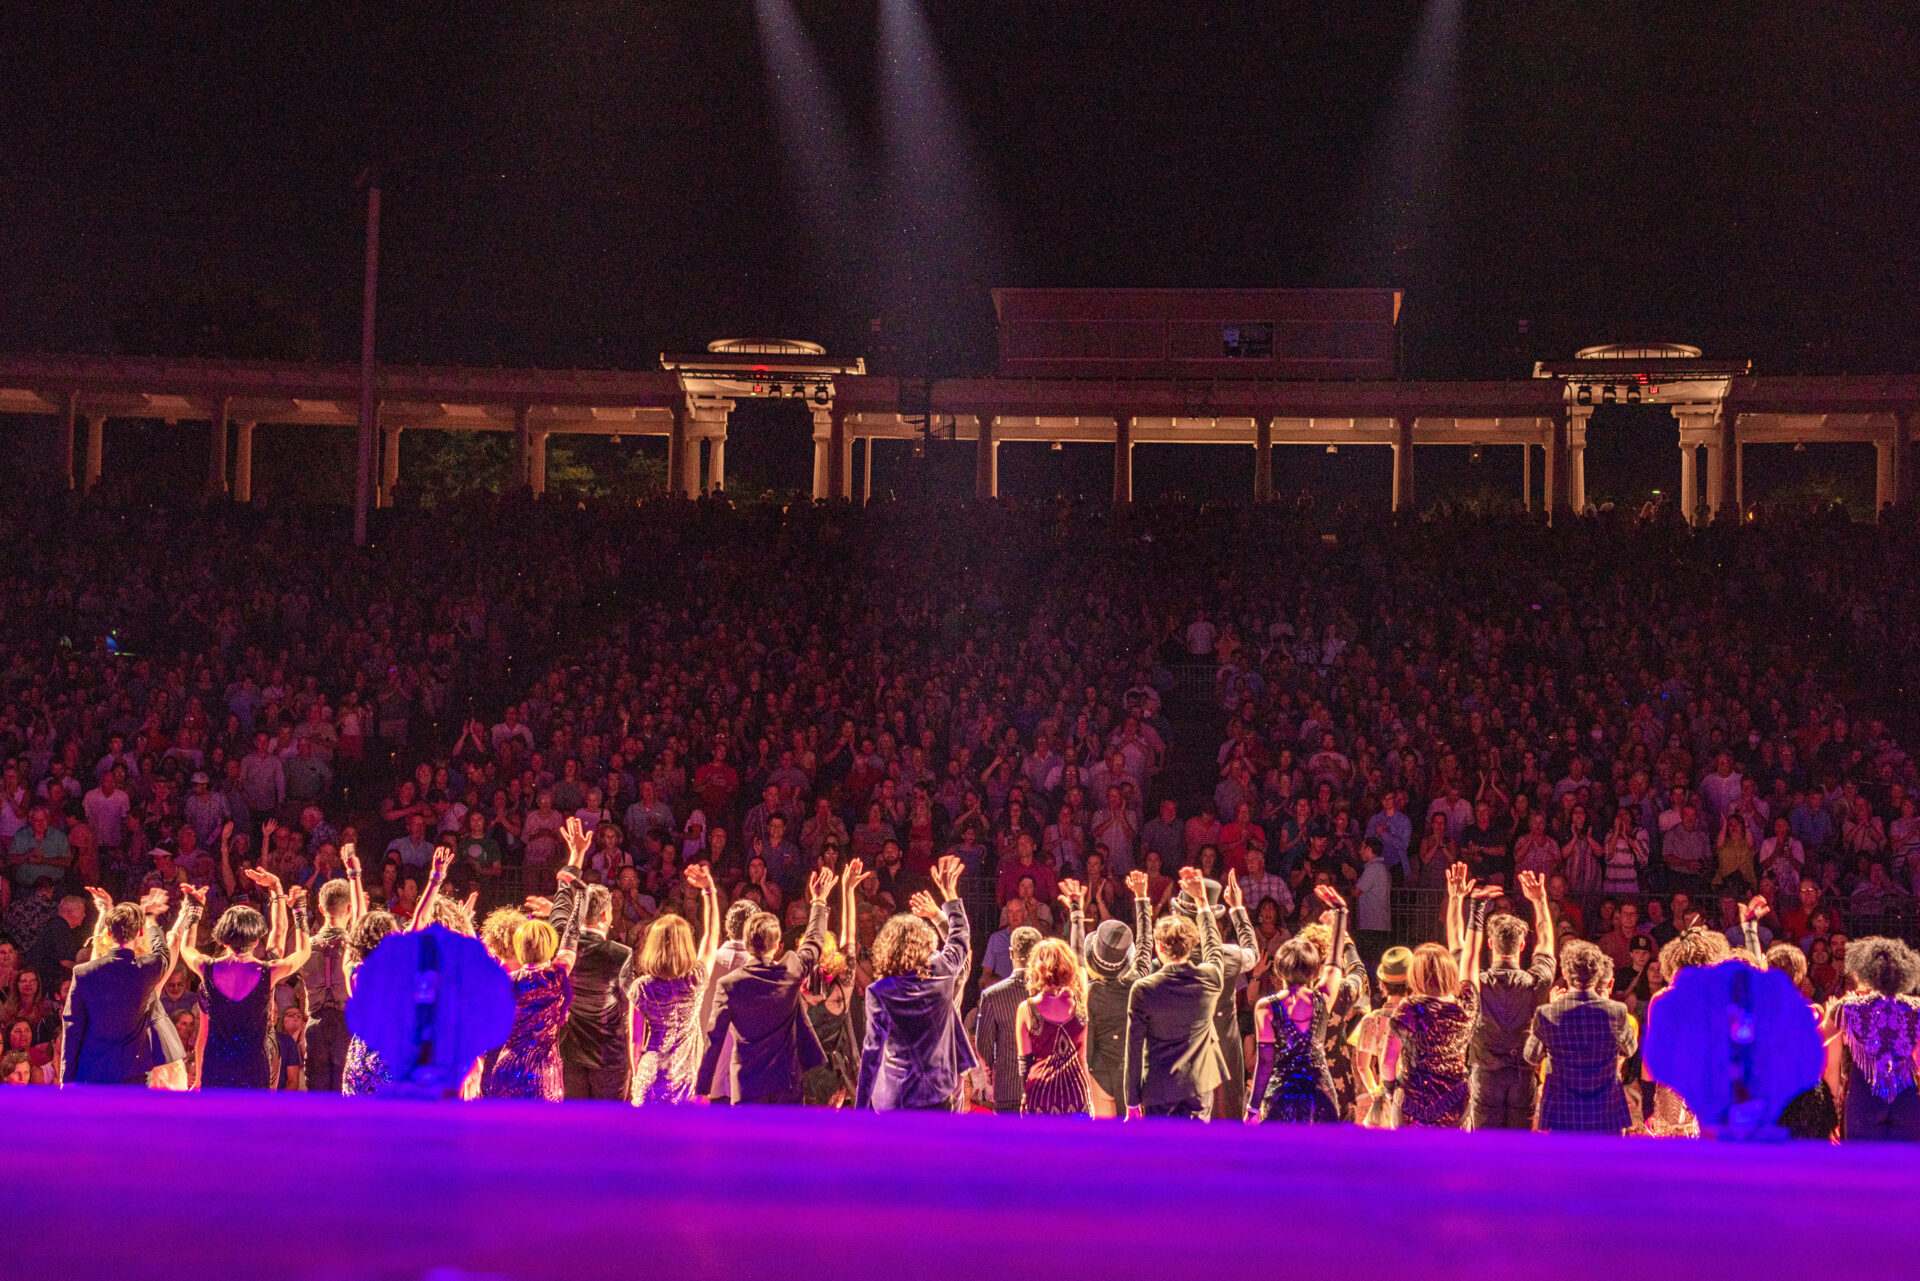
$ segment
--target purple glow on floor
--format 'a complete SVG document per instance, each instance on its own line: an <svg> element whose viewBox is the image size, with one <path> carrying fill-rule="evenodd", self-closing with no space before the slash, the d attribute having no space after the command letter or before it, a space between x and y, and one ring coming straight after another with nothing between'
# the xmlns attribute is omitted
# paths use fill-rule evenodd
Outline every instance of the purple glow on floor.
<svg viewBox="0 0 1920 1281"><path fill-rule="evenodd" d="M1540 1279L1911 1277L1920 1228L1905 1204L1920 1185L1920 1151L1902 1146L1727 1146L1696 1142L1161 1123L1137 1126L970 1117L834 1115L809 1110L635 1109L612 1105L378 1103L299 1095L196 1095L19 1088L0 1091L0 1148L10 1177L1 1278L420 1278L441 1269L506 1278L1014 1278L1238 1277Z"/></svg>

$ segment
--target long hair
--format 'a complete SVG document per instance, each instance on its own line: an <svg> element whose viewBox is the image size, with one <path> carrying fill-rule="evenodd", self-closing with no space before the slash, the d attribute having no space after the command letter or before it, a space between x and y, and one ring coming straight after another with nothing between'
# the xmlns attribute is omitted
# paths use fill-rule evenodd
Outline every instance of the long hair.
<svg viewBox="0 0 1920 1281"><path fill-rule="evenodd" d="M1027 959L1026 976L1028 991L1036 996L1044 992L1063 991L1069 995L1077 1013L1085 1010L1086 988L1085 973L1070 947L1060 939L1046 938L1035 944Z"/></svg>
<svg viewBox="0 0 1920 1281"><path fill-rule="evenodd" d="M1416 949L1408 971L1408 993L1413 997L1452 998L1458 994L1460 983L1459 967L1451 953L1438 943L1424 943Z"/></svg>
<svg viewBox="0 0 1920 1281"><path fill-rule="evenodd" d="M873 943L873 959L876 978L921 973L939 945L938 935L930 924L909 914L896 914L883 925Z"/></svg>
<svg viewBox="0 0 1920 1281"><path fill-rule="evenodd" d="M678 915L668 914L657 918L648 926L636 963L636 969L642 977L665 980L677 980L694 972L697 956L691 929L687 922Z"/></svg>

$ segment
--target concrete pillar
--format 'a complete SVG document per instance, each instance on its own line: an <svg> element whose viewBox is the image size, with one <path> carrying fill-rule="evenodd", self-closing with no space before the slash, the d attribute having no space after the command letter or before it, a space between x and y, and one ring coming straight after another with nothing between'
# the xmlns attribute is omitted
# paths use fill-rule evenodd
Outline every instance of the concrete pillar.
<svg viewBox="0 0 1920 1281"><path fill-rule="evenodd" d="M234 458L233 496L236 502L246 504L252 502L252 458L254 431L257 424L245 421L236 424Z"/></svg>
<svg viewBox="0 0 1920 1281"><path fill-rule="evenodd" d="M1718 517L1724 498L1723 486L1726 474L1722 461L1723 446L1715 441L1706 444L1706 503L1709 519Z"/></svg>
<svg viewBox="0 0 1920 1281"><path fill-rule="evenodd" d="M95 414L86 417L86 433L85 456L82 493L90 493L100 481L102 473L104 440L104 426L106 419L105 415Z"/></svg>
<svg viewBox="0 0 1920 1281"><path fill-rule="evenodd" d="M223 497L228 492L226 475L228 428L230 401L225 397L216 399L209 420L209 454L206 493L209 498Z"/></svg>
<svg viewBox="0 0 1920 1281"><path fill-rule="evenodd" d="M1523 442L1522 447L1523 470L1522 479L1522 488L1523 510L1531 513L1532 507L1531 499L1532 493L1532 452L1533 444Z"/></svg>
<svg viewBox="0 0 1920 1281"><path fill-rule="evenodd" d="M75 486L74 468L76 423L79 394L77 390L69 393L63 416L60 435L57 445L55 463L56 474L61 487L71 491Z"/></svg>
<svg viewBox="0 0 1920 1281"><path fill-rule="evenodd" d="M1131 419L1126 415L1114 415L1116 433L1114 455L1113 502L1117 507L1131 504L1133 492L1132 467L1131 463L1132 445L1130 433Z"/></svg>
<svg viewBox="0 0 1920 1281"><path fill-rule="evenodd" d="M512 482L515 489L531 486L531 454L530 431L528 420L529 406L517 405L514 410L514 457Z"/></svg>
<svg viewBox="0 0 1920 1281"><path fill-rule="evenodd" d="M1894 446L1891 440L1874 441L1876 464L1875 510L1876 515L1894 503Z"/></svg>
<svg viewBox="0 0 1920 1281"><path fill-rule="evenodd" d="M997 443L994 437L995 419L994 415L976 415L977 431L975 469L975 500L985 500L997 496L996 470L997 466Z"/></svg>
<svg viewBox="0 0 1920 1281"><path fill-rule="evenodd" d="M827 492L830 443L825 437L817 436L814 441L815 451L812 488L813 498L817 500L827 497Z"/></svg>
<svg viewBox="0 0 1920 1281"><path fill-rule="evenodd" d="M1551 420L1546 453L1546 497L1545 506L1551 521L1569 510L1571 499L1571 465L1569 445L1570 424L1568 410L1562 409L1555 412Z"/></svg>
<svg viewBox="0 0 1920 1281"><path fill-rule="evenodd" d="M829 409L827 498L838 501L847 497L851 464L850 447L846 431L845 413L837 408Z"/></svg>
<svg viewBox="0 0 1920 1281"><path fill-rule="evenodd" d="M999 498L998 473L998 462L1001 444L1002 442L996 439L992 444L990 455L990 498Z"/></svg>
<svg viewBox="0 0 1920 1281"><path fill-rule="evenodd" d="M690 497L698 497L702 494L701 471L701 443L706 437L696 434L689 434L684 455L685 468L680 478L681 494Z"/></svg>
<svg viewBox="0 0 1920 1281"><path fill-rule="evenodd" d="M1696 522L1698 503L1697 462L1697 447L1690 443L1683 443L1680 448L1681 469L1680 474L1679 504L1685 521L1690 525Z"/></svg>
<svg viewBox="0 0 1920 1281"><path fill-rule="evenodd" d="M725 439L724 435L712 437L710 444L709 469L709 490L725 491L725 470L724 459Z"/></svg>
<svg viewBox="0 0 1920 1281"><path fill-rule="evenodd" d="M1718 427L1719 445L1716 459L1714 449L1709 449L1710 465L1717 474L1719 496L1715 504L1716 515L1724 502L1731 500L1735 506L1734 515L1737 520L1741 513L1741 460L1737 445L1737 411L1728 409L1723 405L1719 415Z"/></svg>
<svg viewBox="0 0 1920 1281"><path fill-rule="evenodd" d="M536 430L528 432L528 480L534 496L542 495L546 487L546 449L549 432L545 430Z"/></svg>
<svg viewBox="0 0 1920 1281"><path fill-rule="evenodd" d="M402 428L396 426L384 429L382 436L382 479L379 494L379 506L390 507L394 504L394 492L400 477L400 455Z"/></svg>
<svg viewBox="0 0 1920 1281"><path fill-rule="evenodd" d="M1272 453L1272 416L1260 416L1255 419L1255 445L1254 496L1256 502L1268 502L1273 496Z"/></svg>
<svg viewBox="0 0 1920 1281"><path fill-rule="evenodd" d="M864 439L862 498L863 505L872 502L874 447L876 438L870 436Z"/></svg>
<svg viewBox="0 0 1920 1281"><path fill-rule="evenodd" d="M1411 510L1415 501L1414 452L1414 416L1396 416L1393 459L1392 509L1396 511Z"/></svg>
<svg viewBox="0 0 1920 1281"><path fill-rule="evenodd" d="M672 420L668 439L667 486L669 494L675 497L687 496L684 484L685 460L687 449L687 423L688 409L683 403L677 403L672 406Z"/></svg>
<svg viewBox="0 0 1920 1281"><path fill-rule="evenodd" d="M1570 508L1577 513L1583 513L1587 507L1584 471L1585 445L1581 444L1571 444L1569 449L1570 485Z"/></svg>
<svg viewBox="0 0 1920 1281"><path fill-rule="evenodd" d="M1893 485L1894 501L1897 506L1904 507L1912 501L1911 454L1911 432L1913 415L1911 411L1898 411L1894 416L1894 433L1892 438L1893 460Z"/></svg>

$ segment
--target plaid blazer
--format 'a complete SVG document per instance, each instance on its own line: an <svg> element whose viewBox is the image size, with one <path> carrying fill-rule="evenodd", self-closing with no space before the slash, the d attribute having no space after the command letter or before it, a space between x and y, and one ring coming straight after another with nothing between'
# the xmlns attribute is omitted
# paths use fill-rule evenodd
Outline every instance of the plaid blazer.
<svg viewBox="0 0 1920 1281"><path fill-rule="evenodd" d="M1527 1062L1537 1066L1547 1060L1550 1066L1541 1092L1538 1128L1542 1130L1620 1133L1632 1124L1618 1072L1621 1060L1634 1054L1638 1035L1625 1005L1590 992L1573 992L1540 1008L1535 1013L1524 1053Z"/></svg>

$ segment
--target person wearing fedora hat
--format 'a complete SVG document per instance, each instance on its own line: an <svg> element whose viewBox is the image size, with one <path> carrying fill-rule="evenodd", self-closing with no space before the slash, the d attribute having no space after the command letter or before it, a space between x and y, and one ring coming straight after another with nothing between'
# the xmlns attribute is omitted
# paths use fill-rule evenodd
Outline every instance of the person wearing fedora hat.
<svg viewBox="0 0 1920 1281"><path fill-rule="evenodd" d="M1393 1075L1398 1055L1398 1043L1390 1036L1392 1020L1408 993L1408 976L1414 953L1406 946L1392 946L1383 955L1375 973L1383 996L1381 1005L1368 1012L1357 1025L1351 1037L1352 1061L1360 1092L1356 1097L1354 1120L1366 1128L1391 1128L1391 1102L1383 1083Z"/></svg>
<svg viewBox="0 0 1920 1281"><path fill-rule="evenodd" d="M1259 957L1259 936L1246 910L1236 874L1229 872L1225 883L1203 876L1197 878L1210 916L1216 923L1228 917L1234 929L1234 942L1220 942L1218 949L1224 984L1214 1014L1215 1031L1227 1069L1216 1111L1220 1116L1240 1116L1244 1106L1246 1079L1245 1049L1237 1025L1236 995L1239 977L1253 968ZM1173 914L1186 919L1197 919L1196 905L1201 899L1189 891L1184 877L1181 890L1169 903ZM1135 893L1135 938L1146 937L1151 931L1151 905Z"/></svg>
<svg viewBox="0 0 1920 1281"><path fill-rule="evenodd" d="M1117 1118L1124 1098L1128 1023L1128 1003L1133 985L1146 969L1132 929L1119 920L1103 921L1090 938L1085 932L1085 886L1069 879L1060 884L1060 896L1068 911L1070 946L1081 958L1086 971L1086 1056L1093 1116L1097 1118ZM1129 873L1129 887L1138 877L1140 894L1145 892L1146 873Z"/></svg>

